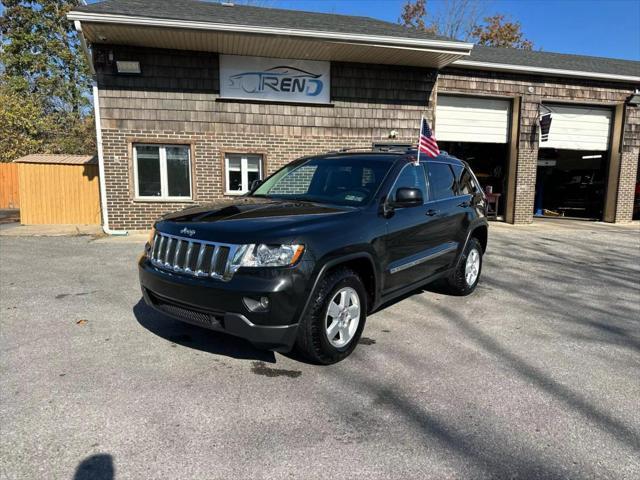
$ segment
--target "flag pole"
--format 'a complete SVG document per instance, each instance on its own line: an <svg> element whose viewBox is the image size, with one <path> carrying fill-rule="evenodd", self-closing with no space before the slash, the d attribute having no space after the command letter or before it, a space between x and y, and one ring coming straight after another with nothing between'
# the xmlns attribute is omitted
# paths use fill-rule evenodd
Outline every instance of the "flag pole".
<svg viewBox="0 0 640 480"><path fill-rule="evenodd" d="M424 117L422 114L421 118L419 130L419 131L418 152L416 161L414 163L415 166L419 166L420 164L420 143L423 121L424 123Z"/></svg>

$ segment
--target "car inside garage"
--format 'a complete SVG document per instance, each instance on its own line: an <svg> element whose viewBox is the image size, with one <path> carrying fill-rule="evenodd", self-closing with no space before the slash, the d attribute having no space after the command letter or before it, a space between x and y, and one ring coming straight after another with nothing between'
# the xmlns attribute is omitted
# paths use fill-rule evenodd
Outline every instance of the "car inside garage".
<svg viewBox="0 0 640 480"><path fill-rule="evenodd" d="M610 135L613 113L611 109L599 107L552 104L543 104L540 113L551 113L551 121L548 138L541 138L539 147L534 214L538 216L558 216L601 220L603 216L606 191L609 156Z"/></svg>
<svg viewBox="0 0 640 480"><path fill-rule="evenodd" d="M448 95L439 95L436 110L436 134L440 149L466 161L470 164L484 190L490 192L494 202L493 206L499 218L504 215L507 184L507 173L509 132L511 101L506 99Z"/></svg>

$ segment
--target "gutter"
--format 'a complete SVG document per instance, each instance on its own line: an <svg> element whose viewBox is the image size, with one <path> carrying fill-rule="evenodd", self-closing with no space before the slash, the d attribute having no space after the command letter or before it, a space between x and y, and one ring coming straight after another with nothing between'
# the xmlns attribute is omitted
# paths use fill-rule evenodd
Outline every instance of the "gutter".
<svg viewBox="0 0 640 480"><path fill-rule="evenodd" d="M474 43L454 41L421 39L401 37L368 35L364 34L350 34L335 32L246 25L215 23L211 22L178 20L124 15L91 13L78 11L72 11L67 14L67 18L71 20L114 24L174 28L202 30L236 33L244 33L291 36L324 40L333 40L366 43L373 43L389 45L431 48L440 48L461 55L469 55Z"/></svg>
<svg viewBox="0 0 640 480"><path fill-rule="evenodd" d="M112 230L109 226L109 222L107 204L106 185L103 147L102 140L101 121L98 89L97 85L93 85L93 92L94 110L96 131L99 169L100 194L102 218L102 228L105 234L117 236L129 235L126 230Z"/></svg>
<svg viewBox="0 0 640 480"><path fill-rule="evenodd" d="M586 78L601 80L607 80L621 82L640 83L640 76L635 76L612 74L549 68L496 63L475 61L471 60L456 60L450 66L468 67L473 69L514 72L518 73L559 76L565 77Z"/></svg>
<svg viewBox="0 0 640 480"><path fill-rule="evenodd" d="M92 54L88 47L82 28L81 22L76 20L74 23L75 28L78 33L79 40L84 54L87 60L89 67L90 73L95 76L96 74L95 67L94 69Z"/></svg>

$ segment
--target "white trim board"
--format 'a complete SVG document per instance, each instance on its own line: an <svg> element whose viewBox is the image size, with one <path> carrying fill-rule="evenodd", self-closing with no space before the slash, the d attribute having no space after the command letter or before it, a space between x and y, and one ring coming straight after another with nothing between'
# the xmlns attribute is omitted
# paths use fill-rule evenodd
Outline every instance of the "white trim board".
<svg viewBox="0 0 640 480"><path fill-rule="evenodd" d="M453 61L451 65L486 70L520 72L522 73L568 77L587 78L609 80L634 83L640 82L640 76L633 76L592 72L570 70L540 67L505 64L475 61L463 59Z"/></svg>

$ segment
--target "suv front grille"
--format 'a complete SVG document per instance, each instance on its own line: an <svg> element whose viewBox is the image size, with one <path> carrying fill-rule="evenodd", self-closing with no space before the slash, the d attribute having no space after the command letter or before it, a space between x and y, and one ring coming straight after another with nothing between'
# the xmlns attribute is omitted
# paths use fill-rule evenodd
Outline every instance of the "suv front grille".
<svg viewBox="0 0 640 480"><path fill-rule="evenodd" d="M198 277L210 277L222 280L229 280L232 274L231 263L240 245L225 244L191 239L157 232L148 253L148 257L153 265L159 268Z"/></svg>

